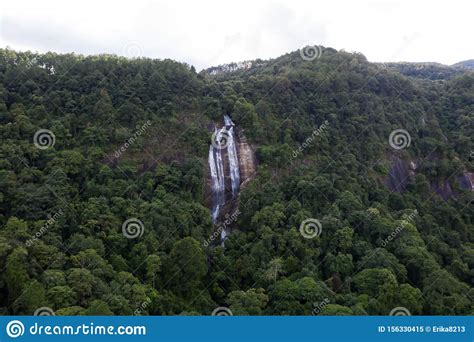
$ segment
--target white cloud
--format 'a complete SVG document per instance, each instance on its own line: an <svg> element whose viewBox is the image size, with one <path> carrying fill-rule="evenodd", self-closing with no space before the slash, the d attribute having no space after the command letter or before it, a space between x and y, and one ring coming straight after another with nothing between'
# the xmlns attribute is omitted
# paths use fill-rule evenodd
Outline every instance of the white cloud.
<svg viewBox="0 0 474 342"><path fill-rule="evenodd" d="M137 47L144 56L155 58L171 58L194 65L199 69L217 64L248 59L276 57L287 52L295 50L309 43L362 52L370 61L434 61L449 64L466 59L474 58L474 47L471 43L473 32L470 15L474 12L474 2L467 0L451 0L447 6L445 2L425 1L328 0L288 1L215 1L211 0L189 1L179 0L159 1L131 0L108 1L85 0L78 2L51 0L36 1L30 0L16 0L3 5L0 17L0 44L14 49L39 51L74 52L85 54L112 53L123 55Z"/></svg>

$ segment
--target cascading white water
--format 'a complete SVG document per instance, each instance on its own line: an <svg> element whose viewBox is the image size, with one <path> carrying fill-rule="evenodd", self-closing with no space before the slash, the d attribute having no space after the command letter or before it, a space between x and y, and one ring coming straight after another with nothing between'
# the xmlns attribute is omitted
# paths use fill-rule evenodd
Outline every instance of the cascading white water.
<svg viewBox="0 0 474 342"><path fill-rule="evenodd" d="M225 229L222 229L221 234L221 247L225 247L225 240L227 236L227 233Z"/></svg>
<svg viewBox="0 0 474 342"><path fill-rule="evenodd" d="M219 130L215 129L214 135L216 143L211 144L208 159L211 177L212 197L212 219L215 224L219 217L219 213L226 201L226 191L225 180L226 175L230 176L230 182L231 186L232 198L237 197L240 186L240 176L239 163L236 145L236 137L234 131L234 124L228 115L224 115L224 126ZM225 170L222 155L223 151L227 151L229 170ZM226 238L227 232L222 231L222 240Z"/></svg>
<svg viewBox="0 0 474 342"><path fill-rule="evenodd" d="M211 144L209 152L209 156L208 160L210 169L211 176L212 196L213 207L212 208L212 218L214 223L216 222L218 217L220 208L225 204L225 185L224 170L222 156L222 149L214 146L215 145ZM216 140L220 141L224 128L219 131L215 130Z"/></svg>
<svg viewBox="0 0 474 342"><path fill-rule="evenodd" d="M227 148L229 163L231 181L232 193L232 197L235 198L238 193L240 185L240 179L239 162L236 149L234 129L234 124L228 115L224 115L224 119L225 127L228 133Z"/></svg>

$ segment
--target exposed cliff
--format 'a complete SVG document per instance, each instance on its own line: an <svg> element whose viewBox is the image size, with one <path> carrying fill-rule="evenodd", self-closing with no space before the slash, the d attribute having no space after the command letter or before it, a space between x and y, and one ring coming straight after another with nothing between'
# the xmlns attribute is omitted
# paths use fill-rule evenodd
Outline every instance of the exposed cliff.
<svg viewBox="0 0 474 342"><path fill-rule="evenodd" d="M256 170L256 163L255 152L251 145L248 143L243 131L241 129L238 133L239 142L237 146L241 176L241 187L243 187L255 176Z"/></svg>
<svg viewBox="0 0 474 342"><path fill-rule="evenodd" d="M414 182L417 171L417 162L412 160L405 160L395 156L392 156L390 160L391 163L388 174L384 181L389 190L393 192L404 192L410 182ZM431 190L445 200L449 199L456 196L456 190L474 190L474 173L465 171L457 175L454 175L448 179L432 180L430 183Z"/></svg>

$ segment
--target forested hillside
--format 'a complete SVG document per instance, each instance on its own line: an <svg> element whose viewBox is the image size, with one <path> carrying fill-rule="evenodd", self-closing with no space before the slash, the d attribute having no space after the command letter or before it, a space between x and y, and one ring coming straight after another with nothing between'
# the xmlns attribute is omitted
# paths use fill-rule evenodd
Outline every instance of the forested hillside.
<svg viewBox="0 0 474 342"><path fill-rule="evenodd" d="M210 315L216 308L238 315L386 315L400 307L415 315L474 315L474 218L473 214L474 150L474 72L467 69L435 77L412 77L393 67L369 63L363 55L321 47L314 58L297 51L272 60L217 67L197 73L193 67L169 60L129 59L110 55L92 56L22 53L0 48L0 270L0 305L2 314L27 315L43 307L58 315ZM237 199L238 211L231 221L231 232L223 247L219 240L209 242L218 227L212 222L208 194L209 169L207 160L213 125L222 122L223 115L229 115L255 151L257 173L243 188ZM403 137L391 134L403 130Z"/></svg>

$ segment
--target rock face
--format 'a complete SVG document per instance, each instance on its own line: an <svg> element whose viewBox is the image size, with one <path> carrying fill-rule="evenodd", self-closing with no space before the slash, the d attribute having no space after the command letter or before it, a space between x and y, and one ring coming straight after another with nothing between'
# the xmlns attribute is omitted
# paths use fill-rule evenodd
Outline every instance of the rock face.
<svg viewBox="0 0 474 342"><path fill-rule="evenodd" d="M414 180L417 168L416 162L412 161L403 160L397 157L393 156L391 158L391 166L389 172L389 174L385 180L385 184L390 191L397 192L404 192L409 182ZM453 179L436 182L431 182L430 186L431 190L445 200L449 199L456 196L455 186L453 189L453 180L457 180L460 190L469 190L474 191L474 173L468 172L467 171Z"/></svg>
<svg viewBox="0 0 474 342"><path fill-rule="evenodd" d="M385 181L386 186L393 192L402 192L406 190L406 187L409 181L415 176L416 162L403 160L397 157L392 157L391 160L392 163L389 172L389 174Z"/></svg>
<svg viewBox="0 0 474 342"><path fill-rule="evenodd" d="M458 178L460 185L461 189L465 190L469 190L469 189L474 191L474 173L470 172L464 172L463 175Z"/></svg>
<svg viewBox="0 0 474 342"><path fill-rule="evenodd" d="M453 190L449 181L445 181L440 184L431 183L431 187L432 191L436 192L441 198L446 201L455 195Z"/></svg>
<svg viewBox="0 0 474 342"><path fill-rule="evenodd" d="M251 146L248 143L242 131L240 131L239 134L238 153L239 159L239 163L241 175L241 187L244 187L254 176L256 172L256 166L255 153Z"/></svg>
<svg viewBox="0 0 474 342"><path fill-rule="evenodd" d="M447 180L439 184L432 184L431 186L432 190L436 192L439 196L446 200L456 196L456 192L453 188L452 181ZM464 172L464 173L456 177L456 179L459 185L458 189L465 190L469 190L474 191L474 173L468 172Z"/></svg>

